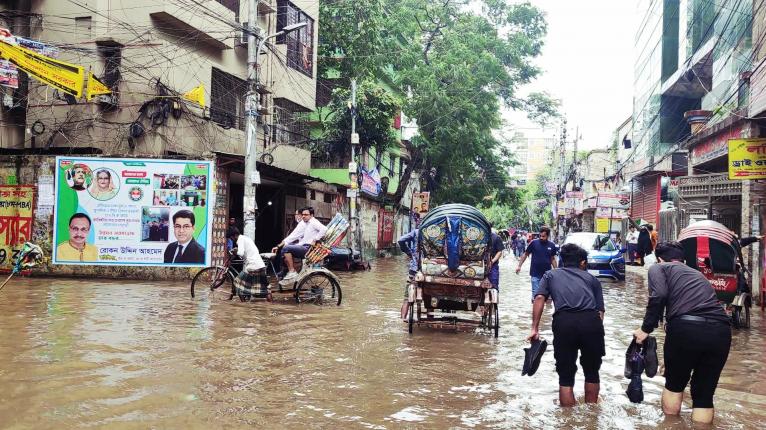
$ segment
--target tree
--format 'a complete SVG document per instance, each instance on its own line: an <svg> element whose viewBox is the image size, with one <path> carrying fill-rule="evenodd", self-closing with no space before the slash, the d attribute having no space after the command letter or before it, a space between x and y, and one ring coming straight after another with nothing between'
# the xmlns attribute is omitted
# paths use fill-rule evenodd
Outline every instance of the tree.
<svg viewBox="0 0 766 430"><path fill-rule="evenodd" d="M381 154L387 149L397 144L397 138L392 127L393 118L401 109L401 103L395 96L372 80L365 80L357 87L357 132L360 137L360 149L367 150L374 148L377 154ZM345 160L338 154L347 154L351 131L352 113L348 104L351 99L351 90L343 88L338 88L333 93L331 102L325 109L329 112L323 125L323 132L321 138L312 146L312 153L316 159L325 160Z"/></svg>
<svg viewBox="0 0 766 430"><path fill-rule="evenodd" d="M391 79L403 94L412 94L404 102L404 111L418 122L419 136L406 144L412 158L405 171L394 200L400 200L414 170L426 172L425 181L435 203L461 202L475 205L489 198L505 204L520 197L509 188L508 168L513 161L511 154L503 150L491 131L500 125L501 106L525 110L532 117L544 122L555 114L557 104L544 94L536 93L521 98L517 89L535 78L540 72L530 61L540 54L547 26L542 12L529 3L509 4L501 0L477 0L467 8L463 0L356 0L320 3L324 24L319 35L329 51L343 53L343 57L320 56L320 70L335 68L346 78L362 76Z"/></svg>

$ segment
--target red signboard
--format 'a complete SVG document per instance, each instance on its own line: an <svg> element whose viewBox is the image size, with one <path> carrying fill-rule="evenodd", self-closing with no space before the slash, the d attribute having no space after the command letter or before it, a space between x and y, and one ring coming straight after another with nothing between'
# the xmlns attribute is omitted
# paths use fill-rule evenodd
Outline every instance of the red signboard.
<svg viewBox="0 0 766 430"><path fill-rule="evenodd" d="M736 139L741 137L741 126L735 126L697 144L691 149L692 161L693 166L700 164L728 154L728 139Z"/></svg>
<svg viewBox="0 0 766 430"><path fill-rule="evenodd" d="M378 222L378 249L388 248L393 245L394 225L394 212L389 212L381 208L379 211Z"/></svg>

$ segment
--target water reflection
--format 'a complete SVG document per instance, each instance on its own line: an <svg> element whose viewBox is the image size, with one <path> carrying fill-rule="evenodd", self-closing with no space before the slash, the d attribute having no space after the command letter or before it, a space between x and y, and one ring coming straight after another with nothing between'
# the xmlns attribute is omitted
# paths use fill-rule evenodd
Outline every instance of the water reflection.
<svg viewBox="0 0 766 430"><path fill-rule="evenodd" d="M556 407L557 385L552 353L547 353L535 377L521 377L524 341L530 327L529 277L512 275L513 258L502 260L500 337L496 339L481 333L459 333L419 328L410 337L398 316L406 265L403 259L379 260L372 271L342 275L345 301L341 307L283 304L209 303L191 300L185 283L138 283L57 279L16 279L5 288L0 299L0 421L5 428L67 428L90 426L114 428L533 428L689 428L688 405L682 418L665 419L659 407L662 378L644 379L645 403L632 405L624 394L628 382L622 375L623 356L632 331L640 324L646 294L639 277L630 277L627 284L605 284L607 352L602 370L602 403L563 410ZM766 326L757 311L750 331L735 332L731 355L716 395L719 428L757 428L765 417L766 385L762 383ZM541 333L550 340L550 309ZM576 390L582 397L582 377L579 373Z"/></svg>

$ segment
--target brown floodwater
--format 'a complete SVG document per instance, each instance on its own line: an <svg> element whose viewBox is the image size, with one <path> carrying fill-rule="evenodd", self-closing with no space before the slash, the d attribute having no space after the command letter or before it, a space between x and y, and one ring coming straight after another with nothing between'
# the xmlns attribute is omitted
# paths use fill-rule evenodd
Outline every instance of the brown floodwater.
<svg viewBox="0 0 766 430"><path fill-rule="evenodd" d="M529 276L512 274L515 258L506 256L501 265L501 331L498 340L484 334L418 328L410 336L399 317L406 263L402 257L374 261L372 271L341 275L344 301L340 307L285 303L210 303L189 298L187 283L147 283L124 281L14 278L0 294L0 428L15 429L84 428L135 429L286 428L577 428L586 429L691 428L689 404L685 405L681 418L665 419L659 405L663 378L644 378L645 402L631 405L624 393L629 381L622 376L625 349L642 316L646 294L639 276L630 276L627 284L605 283L607 352L602 369L602 402L563 410L557 407L557 383L552 352L546 353L537 375L521 377L524 341L530 327ZM766 414L766 337L766 324L757 309L751 330L735 331L732 350L716 395L716 428L737 429L762 428ZM549 308L544 318L543 336L551 340ZM582 373L578 373L576 395L582 399Z"/></svg>

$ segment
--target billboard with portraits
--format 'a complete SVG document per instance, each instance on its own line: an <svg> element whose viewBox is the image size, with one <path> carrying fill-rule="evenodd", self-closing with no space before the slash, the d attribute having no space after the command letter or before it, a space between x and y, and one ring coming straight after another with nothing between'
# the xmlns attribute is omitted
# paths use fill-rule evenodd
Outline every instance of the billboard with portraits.
<svg viewBox="0 0 766 430"><path fill-rule="evenodd" d="M82 157L56 157L53 264L69 264L196 267L210 265L212 206L211 175L213 170L212 161L145 159L121 159Z"/></svg>

